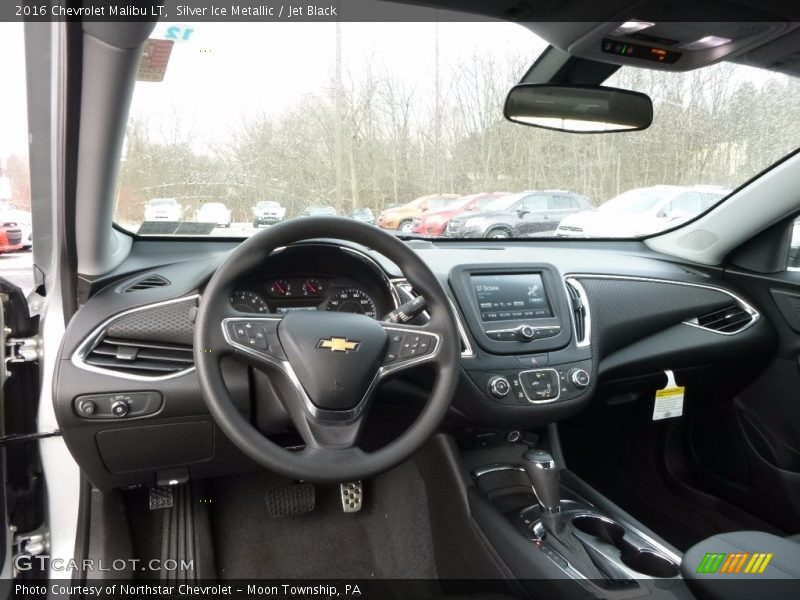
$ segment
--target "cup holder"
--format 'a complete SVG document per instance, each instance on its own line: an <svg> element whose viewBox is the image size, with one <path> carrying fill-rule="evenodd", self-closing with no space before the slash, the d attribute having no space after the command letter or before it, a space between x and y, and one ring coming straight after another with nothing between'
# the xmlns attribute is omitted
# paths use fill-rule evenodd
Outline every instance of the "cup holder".
<svg viewBox="0 0 800 600"><path fill-rule="evenodd" d="M668 578L677 576L679 572L679 566L660 554L650 549L638 547L625 538L625 529L617 523L605 517L594 514L583 514L572 517L572 524L575 529L615 547L620 551L620 559L624 565L637 572L651 577Z"/></svg>
<svg viewBox="0 0 800 600"><path fill-rule="evenodd" d="M680 567L665 557L658 553L648 549L637 549L629 551L622 551L621 558L623 564L638 572L652 577L663 578L669 578L678 575Z"/></svg>
<svg viewBox="0 0 800 600"><path fill-rule="evenodd" d="M587 534L598 538L610 544L617 546L622 542L625 531L620 525L604 517L597 515L580 515L573 517L572 522L573 526L580 531Z"/></svg>

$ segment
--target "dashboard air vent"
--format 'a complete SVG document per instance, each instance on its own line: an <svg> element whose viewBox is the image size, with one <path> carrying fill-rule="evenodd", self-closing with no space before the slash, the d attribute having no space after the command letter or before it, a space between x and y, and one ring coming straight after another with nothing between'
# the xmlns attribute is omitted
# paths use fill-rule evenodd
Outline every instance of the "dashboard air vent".
<svg viewBox="0 0 800 600"><path fill-rule="evenodd" d="M566 287L569 295L575 328L576 343L579 347L588 344L589 340L589 328L588 307L585 298L585 293L579 283L574 280L570 279L566 281Z"/></svg>
<svg viewBox="0 0 800 600"><path fill-rule="evenodd" d="M697 318L694 324L700 327L714 331L728 334L737 333L751 324L754 320L753 315L744 308L736 303L732 305L712 312Z"/></svg>
<svg viewBox="0 0 800 600"><path fill-rule="evenodd" d="M171 283L166 279L159 275L151 275L135 282L128 286L124 291L129 292L144 290L160 287L168 286Z"/></svg>
<svg viewBox="0 0 800 600"><path fill-rule="evenodd" d="M194 366L192 348L187 346L136 341L117 338L103 337L84 358L84 362L89 365L130 375L136 375L148 377L163 377L184 371Z"/></svg>

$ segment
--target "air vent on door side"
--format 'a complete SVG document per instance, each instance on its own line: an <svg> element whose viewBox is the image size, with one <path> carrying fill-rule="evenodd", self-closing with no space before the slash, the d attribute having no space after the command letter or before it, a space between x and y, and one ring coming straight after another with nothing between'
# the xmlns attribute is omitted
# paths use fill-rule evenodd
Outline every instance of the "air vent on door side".
<svg viewBox="0 0 800 600"><path fill-rule="evenodd" d="M135 282L130 285L124 290L126 293L136 291L162 287L170 285L170 281L159 275L151 275Z"/></svg>
<svg viewBox="0 0 800 600"><path fill-rule="evenodd" d="M589 344L590 340L590 323L588 301L584 290L580 283L574 279L566 279L565 283L569 296L575 330L576 346L585 346Z"/></svg>
<svg viewBox="0 0 800 600"><path fill-rule="evenodd" d="M721 333L730 334L738 333L754 322L755 318L753 314L744 307L734 303L733 305L708 313L689 322L699 327L709 330Z"/></svg>
<svg viewBox="0 0 800 600"><path fill-rule="evenodd" d="M173 375L190 369L194 366L192 348L187 346L127 340L117 338L103 337L87 354L84 358L85 363L92 366L129 375L134 375L146 377L161 377Z"/></svg>

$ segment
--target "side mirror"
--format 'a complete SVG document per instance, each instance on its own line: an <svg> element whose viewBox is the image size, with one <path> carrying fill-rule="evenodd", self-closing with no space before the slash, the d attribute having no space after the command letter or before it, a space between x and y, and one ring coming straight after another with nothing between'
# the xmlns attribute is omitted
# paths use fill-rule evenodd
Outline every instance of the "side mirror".
<svg viewBox="0 0 800 600"><path fill-rule="evenodd" d="M652 101L646 94L609 87L566 84L519 84L511 89L505 102L504 115L510 122L542 128L577 133L602 133L643 130L652 123L653 113Z"/></svg>
<svg viewBox="0 0 800 600"><path fill-rule="evenodd" d="M519 218L523 218L526 215L530 213L530 212L531 211L526 208L520 208L517 210L517 214Z"/></svg>

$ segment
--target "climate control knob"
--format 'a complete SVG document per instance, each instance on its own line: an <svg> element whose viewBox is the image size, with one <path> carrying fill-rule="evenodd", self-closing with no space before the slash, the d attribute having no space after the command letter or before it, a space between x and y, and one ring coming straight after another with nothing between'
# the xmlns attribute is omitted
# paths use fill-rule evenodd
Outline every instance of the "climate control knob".
<svg viewBox="0 0 800 600"><path fill-rule="evenodd" d="M503 377L499 376L494 376L489 382L489 389L492 395L498 398L502 398L506 396L510 391L510 385L507 379Z"/></svg>
<svg viewBox="0 0 800 600"><path fill-rule="evenodd" d="M576 387L580 389L584 389L589 386L590 380L590 374L586 370L579 368L573 368L569 374L569 378L572 384Z"/></svg>

